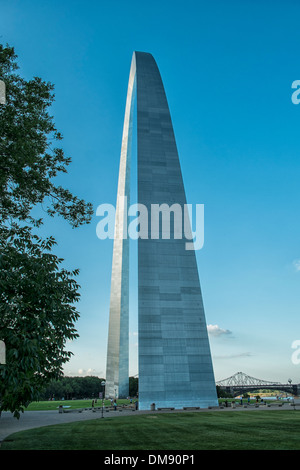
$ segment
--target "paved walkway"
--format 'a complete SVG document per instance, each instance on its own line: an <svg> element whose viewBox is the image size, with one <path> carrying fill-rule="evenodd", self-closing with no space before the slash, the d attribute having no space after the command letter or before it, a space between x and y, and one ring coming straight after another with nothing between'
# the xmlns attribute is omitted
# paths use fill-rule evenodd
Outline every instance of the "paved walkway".
<svg viewBox="0 0 300 470"><path fill-rule="evenodd" d="M101 418L102 414L101 408L95 411L88 409L81 412L75 410L63 413L59 413L58 410L44 411L26 411L22 413L19 420L13 417L12 413L8 412L2 412L0 420L0 442L13 433L39 427L85 420L97 419ZM142 414L149 414L166 412L171 413L188 412L184 410L165 411L134 411L130 409L124 409L121 411L103 411L104 419L123 416L136 416ZM252 405L245 408L241 406L237 406L234 410L231 407L223 408L201 409L196 412L218 411L223 412L235 410L239 411L248 410L289 410L294 409L286 403L285 406L279 407L275 405L271 406L272 407L262 406L256 407Z"/></svg>

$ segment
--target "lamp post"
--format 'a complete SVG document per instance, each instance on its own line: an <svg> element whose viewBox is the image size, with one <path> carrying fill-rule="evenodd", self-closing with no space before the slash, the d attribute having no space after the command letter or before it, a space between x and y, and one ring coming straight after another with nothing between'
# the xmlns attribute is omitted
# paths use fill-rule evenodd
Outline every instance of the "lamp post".
<svg viewBox="0 0 300 470"><path fill-rule="evenodd" d="M103 386L102 397L102 417L101 415L102 419L104 417L103 413L104 403L104 389L106 382L103 380L101 383L102 388Z"/></svg>

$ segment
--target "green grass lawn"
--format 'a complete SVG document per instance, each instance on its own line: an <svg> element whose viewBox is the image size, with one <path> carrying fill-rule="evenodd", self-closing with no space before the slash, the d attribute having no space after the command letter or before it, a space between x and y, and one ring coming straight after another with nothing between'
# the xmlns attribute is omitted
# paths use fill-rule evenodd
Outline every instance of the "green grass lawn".
<svg viewBox="0 0 300 470"><path fill-rule="evenodd" d="M33 402L29 404L26 410L32 411L53 410L58 409L59 405L67 406L72 409L91 408L93 399L88 399L84 400L65 400L47 401ZM125 399L123 400L121 399L117 401L118 405L127 404L131 402ZM98 399L96 404L95 402L95 407L102 407L102 400ZM104 400L104 406L110 406L110 400Z"/></svg>
<svg viewBox="0 0 300 470"><path fill-rule="evenodd" d="M173 413L175 414L159 413L99 419L57 425L53 425L20 432L10 435L1 445L1 450L126 450L256 450L300 450L300 412L292 410L236 411L228 411Z"/></svg>
<svg viewBox="0 0 300 470"><path fill-rule="evenodd" d="M44 401L34 402L30 403L26 409L31 411L52 410L57 410L59 405L68 406L72 409L91 408L93 399L77 400L66 400ZM126 399L118 399L117 401L118 405L129 405L130 401ZM102 400L98 399L94 407L102 407ZM104 406L110 406L110 400L104 399ZM225 399L219 399L219 403L221 404L225 402ZM279 401L272 401L273 406L274 404L283 403ZM228 399L228 406L230 406L232 399ZM243 402L246 406L248 401L244 398ZM251 404L255 404L255 400L251 400ZM239 404L241 400L236 400L236 403ZM133 399L133 403L137 400Z"/></svg>

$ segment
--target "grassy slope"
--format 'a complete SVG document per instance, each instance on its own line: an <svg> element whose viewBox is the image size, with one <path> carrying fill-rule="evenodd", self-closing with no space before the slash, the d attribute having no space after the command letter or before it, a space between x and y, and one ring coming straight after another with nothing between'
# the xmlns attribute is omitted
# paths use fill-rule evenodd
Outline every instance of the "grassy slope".
<svg viewBox="0 0 300 470"><path fill-rule="evenodd" d="M300 413L296 411L264 410L266 411L238 411L168 414L137 415L128 417L109 418L43 427L32 430L15 433L2 443L1 449L37 449L45 450L49 449L96 450L189 450L204 449L208 450L225 449L231 450L244 449L292 450L300 448L299 434L300 430Z"/></svg>

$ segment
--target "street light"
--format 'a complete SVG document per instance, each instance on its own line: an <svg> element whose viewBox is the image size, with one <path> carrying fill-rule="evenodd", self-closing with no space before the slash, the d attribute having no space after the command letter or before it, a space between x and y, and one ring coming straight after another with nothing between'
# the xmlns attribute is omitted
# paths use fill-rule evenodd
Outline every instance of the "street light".
<svg viewBox="0 0 300 470"><path fill-rule="evenodd" d="M104 389L106 382L103 380L101 383L102 388L103 386L102 397L102 417L101 415L102 419L104 417L103 415L104 399Z"/></svg>

